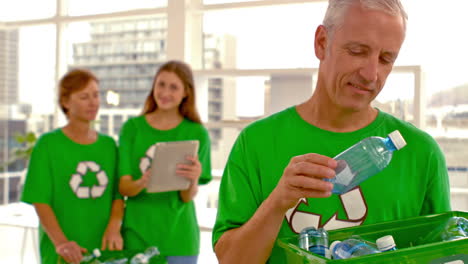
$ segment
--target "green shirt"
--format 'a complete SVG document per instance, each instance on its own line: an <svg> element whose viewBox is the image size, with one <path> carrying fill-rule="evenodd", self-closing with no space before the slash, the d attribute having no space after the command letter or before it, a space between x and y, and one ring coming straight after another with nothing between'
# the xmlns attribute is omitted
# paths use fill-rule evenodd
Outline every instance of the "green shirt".
<svg viewBox="0 0 468 264"><path fill-rule="evenodd" d="M21 201L32 204L37 203L48 204L54 212L59 224L67 239L77 242L80 246L85 248L90 252L95 248L101 248L102 237L109 220L113 199L122 199L117 190L116 170L117 150L115 142L111 137L99 133L96 142L86 145L76 143L66 136L60 128L41 135L34 148L30 161ZM54 245L40 226L40 248L42 263L57 263L57 256Z"/></svg>
<svg viewBox="0 0 468 264"><path fill-rule="evenodd" d="M342 195L332 195L327 198L313 198L303 199L286 213L277 238L292 236L308 226L323 227L328 230L400 219L441 212L450 211L449 181L444 157L437 143L429 135L410 124L397 119L380 111L376 119L366 127L350 133L337 133L323 130L308 123L301 118L294 107L292 107L252 124L242 131L233 147L222 178L219 194L219 205L217 217L213 232L213 246L225 231L239 227L250 219L261 204L269 195L276 186L292 157L309 153L317 153L331 157L335 156L366 137L373 136L385 137L394 130L399 130L406 141L407 146L395 152L389 165L382 171L365 181L358 187ZM274 247L268 263L286 263L279 249Z"/></svg>
<svg viewBox="0 0 468 264"><path fill-rule="evenodd" d="M126 248L139 250L151 246L157 246L163 256L172 256L197 255L199 251L199 229L196 217L195 206L193 201L185 203L179 198L179 191L175 191L156 193L148 193L144 190L137 195L127 199L123 227L124 244ZM185 119L175 128L168 130L158 130L149 125L144 116L138 116L127 121L122 128L119 141L119 176L130 175L135 179L139 179L143 173L149 168L152 158L151 147L160 142L190 140L199 140L199 146L198 157L202 165L202 173L199 180L199 184L207 184L211 179L210 150L210 142L208 132L202 125Z"/></svg>

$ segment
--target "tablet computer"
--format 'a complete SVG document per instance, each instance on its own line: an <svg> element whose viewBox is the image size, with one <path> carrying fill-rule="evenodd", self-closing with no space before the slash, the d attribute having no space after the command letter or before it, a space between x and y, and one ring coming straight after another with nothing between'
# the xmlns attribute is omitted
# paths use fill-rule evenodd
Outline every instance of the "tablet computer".
<svg viewBox="0 0 468 264"><path fill-rule="evenodd" d="M199 143L199 140L189 140L183 141L160 142L155 145L155 149L151 167L151 174L147 189L148 193L162 192L188 189L190 185L190 180L187 179L176 174L176 166L181 163L190 164L190 161L186 160L186 156L197 156Z"/></svg>

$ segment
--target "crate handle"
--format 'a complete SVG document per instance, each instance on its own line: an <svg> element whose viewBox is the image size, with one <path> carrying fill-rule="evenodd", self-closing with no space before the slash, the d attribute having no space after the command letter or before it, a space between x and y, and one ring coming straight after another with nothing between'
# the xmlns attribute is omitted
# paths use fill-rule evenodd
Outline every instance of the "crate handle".
<svg viewBox="0 0 468 264"><path fill-rule="evenodd" d="M433 260L428 264L468 264L468 255L464 254L458 254L460 255L449 256Z"/></svg>

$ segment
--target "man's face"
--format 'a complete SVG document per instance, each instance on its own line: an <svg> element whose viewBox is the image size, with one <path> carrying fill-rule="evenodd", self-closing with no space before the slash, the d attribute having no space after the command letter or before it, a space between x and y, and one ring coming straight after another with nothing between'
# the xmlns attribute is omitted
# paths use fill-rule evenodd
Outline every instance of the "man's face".
<svg viewBox="0 0 468 264"><path fill-rule="evenodd" d="M321 80L319 79L318 88L326 90L326 94L330 103L343 110L356 111L367 109L372 101L379 93L383 87L387 77L391 71L404 39L405 34L403 20L400 16L393 16L380 11L366 10L357 5L352 5L346 13L342 25L337 27L331 36L327 34L327 30L322 26L317 29L315 47L317 56L320 60L320 72Z"/></svg>

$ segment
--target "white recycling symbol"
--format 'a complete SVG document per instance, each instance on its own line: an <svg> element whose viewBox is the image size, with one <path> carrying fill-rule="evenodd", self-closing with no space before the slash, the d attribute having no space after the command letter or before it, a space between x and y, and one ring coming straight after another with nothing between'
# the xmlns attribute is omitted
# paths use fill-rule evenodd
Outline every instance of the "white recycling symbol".
<svg viewBox="0 0 468 264"><path fill-rule="evenodd" d="M76 171L72 176L69 183L71 188L78 198L83 198L81 199L90 198L97 198L102 196L107 186L108 182L108 178L106 173L102 170L98 164L92 161L83 161L78 164ZM98 185L93 185L92 187L86 186L81 186L83 180L83 176L89 171L96 174L97 182L98 180Z"/></svg>
<svg viewBox="0 0 468 264"><path fill-rule="evenodd" d="M151 164L154 154L156 146L156 144L152 145L151 145L146 152L144 157L141 158L140 161L139 167L142 174L144 173L150 168Z"/></svg>
<svg viewBox="0 0 468 264"><path fill-rule="evenodd" d="M317 214L301 211L297 208L302 204L309 206L309 204L306 198L301 198L296 205L288 210L285 215L286 220L293 232L298 233L305 227L314 226L315 228L322 227L327 230L332 230L340 228L351 227L361 225L365 219L367 215L368 208L361 190L359 186L346 193L339 196L346 213L348 219L338 219L338 211L321 227L320 223L322 216Z"/></svg>

